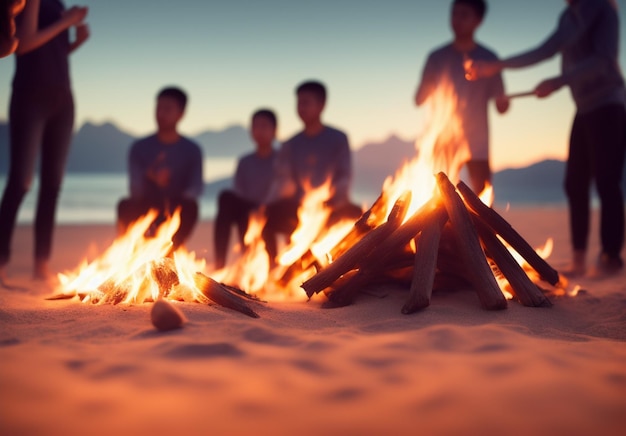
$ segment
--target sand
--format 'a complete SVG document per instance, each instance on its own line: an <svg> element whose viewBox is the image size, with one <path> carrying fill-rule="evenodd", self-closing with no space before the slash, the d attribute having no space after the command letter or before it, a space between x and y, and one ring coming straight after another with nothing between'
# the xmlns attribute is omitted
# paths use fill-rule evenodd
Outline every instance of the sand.
<svg viewBox="0 0 626 436"><path fill-rule="evenodd" d="M397 287L376 288L349 307L324 311L318 302L271 303L257 309L262 318L252 319L224 308L194 304L176 304L188 320L182 329L159 333L150 322L150 305L91 306L74 300L46 301L49 289L30 280L32 228L21 225L15 235L13 260L10 266L11 282L25 289L0 291L0 435L156 434L413 434L626 435L626 273L604 280L585 278L576 281L587 291L575 297L553 298L553 308L527 308L510 301L507 311L482 311L475 293L467 290L434 293L430 308L410 316L400 314L407 290ZM570 255L565 208L514 208L502 214L535 246L553 236L556 248L549 262L558 269L564 266ZM113 226L58 226L53 267L57 270L71 269L87 254L99 251L113 239ZM188 247L211 259L211 222L200 223ZM595 217L591 253L598 251Z"/></svg>

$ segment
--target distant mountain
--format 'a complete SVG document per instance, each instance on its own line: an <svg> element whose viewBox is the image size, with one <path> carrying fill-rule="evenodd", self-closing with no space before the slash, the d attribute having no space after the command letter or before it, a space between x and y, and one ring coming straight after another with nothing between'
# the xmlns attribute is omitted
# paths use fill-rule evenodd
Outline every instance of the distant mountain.
<svg viewBox="0 0 626 436"><path fill-rule="evenodd" d="M505 202L518 203L522 202L543 203L547 203L562 202L566 200L563 185L565 170L565 162L557 160L545 160L523 168L507 169L495 173L493 177L493 182L495 190L496 201L501 203Z"/></svg>
<svg viewBox="0 0 626 436"><path fill-rule="evenodd" d="M241 126L232 126L223 130L217 131L207 131L193 137L203 148L205 157L223 157L228 158L233 157L237 157L250 152L254 149L248 130Z"/></svg>
<svg viewBox="0 0 626 436"><path fill-rule="evenodd" d="M126 171L128 146L134 141L134 137L122 131L110 123L98 125L87 122L81 126L74 136L67 164L67 172L74 172L93 173L122 172Z"/></svg>
<svg viewBox="0 0 626 436"><path fill-rule="evenodd" d="M137 138L121 130L112 123L96 124L87 122L78 129L73 138L67 164L67 171L79 173L122 173L126 171L128 150L130 146ZM217 131L206 131L190 138L198 142L203 149L204 157L208 159L212 157L227 158L235 158L253 149L253 144L246 129L241 126L232 126L223 130ZM7 123L0 123L0 174L6 174L8 170L8 152L9 136Z"/></svg>
<svg viewBox="0 0 626 436"><path fill-rule="evenodd" d="M135 138L109 123L98 125L86 122L75 134L68 162L68 172L104 172L125 173L128 148ZM497 202L528 203L552 203L565 201L563 182L565 167L564 162L556 160L546 160L523 168L507 169L494 173L494 183ZM353 152L353 168L354 172L353 189L362 192L379 192L386 177L395 173L402 163L415 155L413 142L402 140L394 135L379 143L369 143ZM207 131L193 137L203 148L205 158L235 158L253 149L247 130L240 126L232 126L220 131ZM6 123L0 123L0 174L6 174L8 167L8 128ZM217 192L232 183L230 178L223 178L207 185L207 193ZM623 182L626 195L626 167Z"/></svg>
<svg viewBox="0 0 626 436"><path fill-rule="evenodd" d="M360 148L353 153L354 180L353 180L354 186L363 191L376 190L380 190L384 181L389 175L393 175L404 162L416 155L413 141L404 141L396 136L392 136L381 143L369 143Z"/></svg>

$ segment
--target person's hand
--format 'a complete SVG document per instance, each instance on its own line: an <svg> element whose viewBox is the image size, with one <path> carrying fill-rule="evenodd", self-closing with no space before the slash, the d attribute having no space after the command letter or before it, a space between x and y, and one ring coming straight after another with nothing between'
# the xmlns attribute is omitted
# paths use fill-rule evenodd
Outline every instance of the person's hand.
<svg viewBox="0 0 626 436"><path fill-rule="evenodd" d="M465 77L467 80L474 81L482 78L486 78L491 77L501 72L504 66L498 61L487 61L469 60L464 61L465 73Z"/></svg>
<svg viewBox="0 0 626 436"><path fill-rule="evenodd" d="M495 101L496 107L499 113L502 114L508 111L510 104L510 100L506 95L502 95L497 97Z"/></svg>
<svg viewBox="0 0 626 436"><path fill-rule="evenodd" d="M152 170L149 174L150 179L158 186L161 188L168 186L170 182L170 170L166 168L162 168L160 169Z"/></svg>
<svg viewBox="0 0 626 436"><path fill-rule="evenodd" d="M543 81L536 87L534 91L536 95L540 98L544 98L561 88L564 84L563 80L559 76L554 78L548 79Z"/></svg>
<svg viewBox="0 0 626 436"><path fill-rule="evenodd" d="M88 7L74 6L63 12L62 19L66 21L69 26L75 26L82 23L85 19L88 12Z"/></svg>
<svg viewBox="0 0 626 436"><path fill-rule="evenodd" d="M75 42L74 42L77 46L82 44L89 38L90 34L89 28L87 24L85 23L81 23L76 26L75 27Z"/></svg>

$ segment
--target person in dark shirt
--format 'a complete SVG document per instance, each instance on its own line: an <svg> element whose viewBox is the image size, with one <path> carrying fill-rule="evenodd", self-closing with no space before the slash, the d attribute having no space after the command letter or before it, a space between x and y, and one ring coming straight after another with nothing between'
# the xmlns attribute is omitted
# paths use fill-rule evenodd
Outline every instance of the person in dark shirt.
<svg viewBox="0 0 626 436"><path fill-rule="evenodd" d="M248 223L251 212L258 209L266 199L273 178L276 153L272 146L276 138L277 118L273 111L266 109L260 109L253 114L251 122L251 134L256 146L256 150L240 158L238 162L234 180L234 189L228 189L221 192L218 199L218 208L214 231L215 257L215 265L217 269L225 267L227 251L232 225L236 224L242 245L248 227Z"/></svg>
<svg viewBox="0 0 626 436"><path fill-rule="evenodd" d="M263 232L263 236L270 261L274 261L277 254L276 235L280 233L290 235L297 228L298 220L297 212L306 194L312 190L320 187L329 181L331 193L325 204L333 209L328 222L332 223L344 219L358 219L362 212L360 207L351 203L349 197L349 190L352 176L351 153L347 136L341 131L324 124L321 118L326 102L326 87L318 81L302 82L296 89L297 103L297 112L304 125L303 131L295 135L283 144L278 153L276 165L275 177L265 202L267 220Z"/></svg>
<svg viewBox="0 0 626 436"><path fill-rule="evenodd" d="M59 0L28 0L22 13L16 17L18 44L16 48L16 65L9 111L10 147L10 164L9 175L0 206L0 281L4 281L10 256L10 246L19 207L32 182L38 155L40 155L40 184L35 221L34 278L45 279L50 277L49 267L57 201L64 173L66 160L71 140L74 118L74 104L70 81L69 54L82 45L89 36L88 27L84 21L88 11L86 7L75 6L66 10ZM70 28L75 28L75 39L70 39Z"/></svg>
<svg viewBox="0 0 626 436"><path fill-rule="evenodd" d="M593 179L599 195L601 204L600 236L602 249L596 264L597 272L604 274L612 274L624 269L621 254L624 243L625 225L624 198L621 185L626 149L626 88L618 60L620 27L616 1L612 0L568 0L568 5L561 15L556 29L544 42L527 51L500 61L490 62L474 62L467 71L471 78L488 77L499 73L505 68L520 68L536 64L559 53L562 57L561 72L558 76L542 81L534 90L537 97L547 97L565 85L569 87L576 106L576 112L571 132L565 179L565 188L569 203L571 239L573 248L573 257L571 269L563 272L573 275L584 275L586 271L586 259L590 220L590 187Z"/></svg>
<svg viewBox="0 0 626 436"><path fill-rule="evenodd" d="M121 200L118 205L118 234L124 234L130 224L146 214L151 209L158 211L158 215L150 230L152 231L174 213L176 209L180 209L180 225L172 240L173 244L172 251L181 246L190 235L198 219L199 211L198 200L203 188L203 162L201 148L195 143L179 134L178 125L184 114L188 96L180 88L168 87L158 92L156 108L157 133L135 142L130 149L128 163L129 167L130 197Z"/></svg>

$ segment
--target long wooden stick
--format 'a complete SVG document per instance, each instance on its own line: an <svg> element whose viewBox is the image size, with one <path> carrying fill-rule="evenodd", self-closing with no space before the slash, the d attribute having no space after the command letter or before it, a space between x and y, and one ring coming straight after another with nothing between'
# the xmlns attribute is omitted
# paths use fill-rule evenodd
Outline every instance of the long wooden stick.
<svg viewBox="0 0 626 436"><path fill-rule="evenodd" d="M429 306L431 298L436 269L439 243L443 227L448 219L447 213L443 205L439 205L435 210L433 216L433 221L428 224L422 231L418 239L416 237L417 250L415 256L412 281L408 299L402 309L402 314L410 314L418 310Z"/></svg>
<svg viewBox="0 0 626 436"><path fill-rule="evenodd" d="M309 297L323 290L329 286L338 278L342 275L355 268L359 261L366 256L400 225L406 213L410 199L410 191L406 192L396 202L386 222L368 233L332 263L324 268L311 278L303 283L302 287L306 292Z"/></svg>
<svg viewBox="0 0 626 436"><path fill-rule="evenodd" d="M507 302L498 285L488 264L469 214L461 198L448 178L444 173L437 173L437 183L443 199L452 227L454 234L459 242L460 253L468 271L472 275L469 278L479 298L483 308L490 310L498 310L507 308Z"/></svg>
<svg viewBox="0 0 626 436"><path fill-rule="evenodd" d="M555 286L560 280L558 272L551 267L544 259L540 257L532 247L528 243L505 219L494 210L483 203L477 195L465 184L465 183L460 182L457 187L467 205L473 211L478 215L517 252L527 261L529 265L535 269L542 279Z"/></svg>
<svg viewBox="0 0 626 436"><path fill-rule="evenodd" d="M527 274L493 232L493 230L477 215L472 216L475 225L488 253L509 283L516 297L524 306L539 307L548 307L553 306L551 302L529 278Z"/></svg>
<svg viewBox="0 0 626 436"><path fill-rule="evenodd" d="M253 318L259 318L259 316L253 309L249 307L247 303L242 297L235 294L211 278L199 272L194 275L194 281L197 288L210 300L221 306L237 311Z"/></svg>

